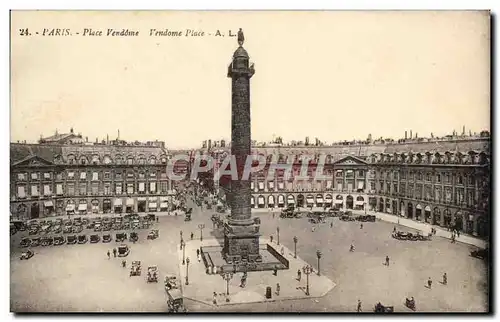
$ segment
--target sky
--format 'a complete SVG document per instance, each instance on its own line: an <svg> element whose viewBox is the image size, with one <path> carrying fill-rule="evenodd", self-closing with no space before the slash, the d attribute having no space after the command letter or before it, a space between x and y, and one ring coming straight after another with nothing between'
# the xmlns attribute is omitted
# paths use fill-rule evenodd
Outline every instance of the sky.
<svg viewBox="0 0 500 322"><path fill-rule="evenodd" d="M366 138L370 132L373 137L403 138L405 130L424 136L449 134L454 130L479 132L490 127L490 49L489 16L487 12L417 12L277 12L13 12L11 16L11 141L23 140L36 141L39 137L68 132L71 127L91 140L117 137L118 128L122 139L133 141L163 140L169 148L200 147L203 140L229 139L231 128L231 81L227 76L227 68L238 45L236 38L227 36L230 29L234 35L242 27L245 35L245 47L257 71L251 80L252 140L267 141L279 135L286 141L317 137L326 142ZM138 37L81 36L85 27L106 32L108 28L140 31ZM189 29L206 32L204 37L150 37L150 29L182 31ZM73 36L41 36L44 29L69 28ZM32 36L20 36L19 29L27 28ZM225 37L215 36L218 29Z"/></svg>

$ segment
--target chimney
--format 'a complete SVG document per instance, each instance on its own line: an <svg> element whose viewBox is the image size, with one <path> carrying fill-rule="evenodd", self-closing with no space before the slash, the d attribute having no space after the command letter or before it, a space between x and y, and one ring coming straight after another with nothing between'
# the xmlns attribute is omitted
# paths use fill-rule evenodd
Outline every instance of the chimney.
<svg viewBox="0 0 500 322"><path fill-rule="evenodd" d="M85 141L88 142L88 137L87 138L86 136Z"/></svg>
<svg viewBox="0 0 500 322"><path fill-rule="evenodd" d="M98 138L96 136L96 143L98 143Z"/></svg>
<svg viewBox="0 0 500 322"><path fill-rule="evenodd" d="M56 135L58 135L58 131L56 127L55 134Z"/></svg>
<svg viewBox="0 0 500 322"><path fill-rule="evenodd" d="M73 127L70 128L70 133L73 134L74 132Z"/></svg>
<svg viewBox="0 0 500 322"><path fill-rule="evenodd" d="M106 144L109 144L109 135L107 134L106 140Z"/></svg>
<svg viewBox="0 0 500 322"><path fill-rule="evenodd" d="M472 133L470 129L469 132L469 136L472 136Z"/></svg>
<svg viewBox="0 0 500 322"><path fill-rule="evenodd" d="M418 133L416 131L416 135L415 137L417 140L418 136Z"/></svg>
<svg viewBox="0 0 500 322"><path fill-rule="evenodd" d="M405 141L408 137L407 136L407 131L405 129Z"/></svg>
<svg viewBox="0 0 500 322"><path fill-rule="evenodd" d="M210 138L208 141L208 149L210 150L212 146L212 142Z"/></svg>
<svg viewBox="0 0 500 322"><path fill-rule="evenodd" d="M120 140L120 131L118 128L118 133L117 140Z"/></svg>

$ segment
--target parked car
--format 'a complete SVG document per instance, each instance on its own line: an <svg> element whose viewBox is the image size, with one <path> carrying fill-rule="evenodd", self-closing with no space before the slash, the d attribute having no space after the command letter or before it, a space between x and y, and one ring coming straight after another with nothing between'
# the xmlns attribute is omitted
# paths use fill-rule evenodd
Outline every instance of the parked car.
<svg viewBox="0 0 500 322"><path fill-rule="evenodd" d="M147 238L148 239L154 240L155 239L159 237L159 230L151 230L148 235Z"/></svg>
<svg viewBox="0 0 500 322"><path fill-rule="evenodd" d="M79 235L78 238L78 244L84 244L88 241L88 237L85 235Z"/></svg>
<svg viewBox="0 0 500 322"><path fill-rule="evenodd" d="M38 237L36 238L32 238L31 241L31 247L36 247L40 245L40 238Z"/></svg>
<svg viewBox="0 0 500 322"><path fill-rule="evenodd" d="M108 243L112 241L112 238L110 234L105 234L104 236L103 234L102 241L104 243Z"/></svg>
<svg viewBox="0 0 500 322"><path fill-rule="evenodd" d="M67 244L70 245L75 244L77 243L77 239L76 235L71 235L67 237Z"/></svg>
<svg viewBox="0 0 500 322"><path fill-rule="evenodd" d="M489 252L488 249L476 249L478 250L471 251L470 255L473 257L485 260L486 258L487 260L489 256Z"/></svg>
<svg viewBox="0 0 500 322"><path fill-rule="evenodd" d="M81 225L77 225L72 227L72 232L76 234L81 233L83 231L83 227Z"/></svg>
<svg viewBox="0 0 500 322"><path fill-rule="evenodd" d="M56 225L52 228L52 232L57 234L62 232L62 227L60 225Z"/></svg>
<svg viewBox="0 0 500 322"><path fill-rule="evenodd" d="M118 248L118 257L125 257L129 255L130 251L129 247L127 245L123 244L121 244Z"/></svg>
<svg viewBox="0 0 500 322"><path fill-rule="evenodd" d="M63 231L64 234L67 234L72 233L72 226L64 226Z"/></svg>
<svg viewBox="0 0 500 322"><path fill-rule="evenodd" d="M29 238L23 238L20 243L20 247L29 247L31 244L31 239Z"/></svg>
<svg viewBox="0 0 500 322"><path fill-rule="evenodd" d="M45 237L41 239L40 245L43 246L49 246L53 244L53 238L51 237Z"/></svg>
<svg viewBox="0 0 500 322"><path fill-rule="evenodd" d="M62 245L66 243L66 240L64 236L58 236L54 237L54 245L57 246Z"/></svg>

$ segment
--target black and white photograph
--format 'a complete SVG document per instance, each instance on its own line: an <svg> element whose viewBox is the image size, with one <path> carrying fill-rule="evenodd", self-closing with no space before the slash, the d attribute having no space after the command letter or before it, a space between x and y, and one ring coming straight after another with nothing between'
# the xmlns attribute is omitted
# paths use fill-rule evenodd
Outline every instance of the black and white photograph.
<svg viewBox="0 0 500 322"><path fill-rule="evenodd" d="M10 311L16 313L347 313L354 314L491 313L492 164L491 101L491 11L47 11L14 10L10 11L10 198Z"/></svg>

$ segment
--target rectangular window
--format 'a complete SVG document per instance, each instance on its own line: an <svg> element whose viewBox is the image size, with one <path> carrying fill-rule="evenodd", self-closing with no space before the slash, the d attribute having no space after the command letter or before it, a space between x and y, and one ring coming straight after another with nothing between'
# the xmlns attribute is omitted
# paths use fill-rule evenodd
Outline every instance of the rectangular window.
<svg viewBox="0 0 500 322"><path fill-rule="evenodd" d="M105 180L109 180L111 176L110 173L111 172L104 172L104 178Z"/></svg>
<svg viewBox="0 0 500 322"><path fill-rule="evenodd" d="M401 173L401 179L406 179L406 173L407 172L403 171Z"/></svg>
<svg viewBox="0 0 500 322"><path fill-rule="evenodd" d="M423 174L420 172L418 172L417 179L419 181L421 181L423 178Z"/></svg>
<svg viewBox="0 0 500 322"><path fill-rule="evenodd" d="M447 184L451 183L451 178L450 174L446 173L445 176L445 183Z"/></svg>
<svg viewBox="0 0 500 322"><path fill-rule="evenodd" d="M458 184L462 185L463 183L463 177L460 175L459 174L457 178Z"/></svg>
<svg viewBox="0 0 500 322"><path fill-rule="evenodd" d="M99 183L94 183L96 182L92 183L91 188L92 195L99 195Z"/></svg>
<svg viewBox="0 0 500 322"><path fill-rule="evenodd" d="M371 191L375 191L376 189L376 185L374 181L371 181L370 184L370 189Z"/></svg>
<svg viewBox="0 0 500 322"><path fill-rule="evenodd" d="M426 179L425 180L429 182L431 181L431 174L430 173L426 173Z"/></svg>
<svg viewBox="0 0 500 322"><path fill-rule="evenodd" d="M441 183L441 174L437 174L436 177L437 182L440 183Z"/></svg>
<svg viewBox="0 0 500 322"><path fill-rule="evenodd" d="M86 180L86 172L81 172L80 175L80 180Z"/></svg>
<svg viewBox="0 0 500 322"><path fill-rule="evenodd" d="M337 170L336 173L336 177L343 177L343 173L342 170Z"/></svg>
<svg viewBox="0 0 500 322"><path fill-rule="evenodd" d="M122 183L115 183L115 191L117 195L123 194L122 193Z"/></svg>
<svg viewBox="0 0 500 322"><path fill-rule="evenodd" d="M25 186L18 186L17 189L17 194L18 198L26 198L26 193Z"/></svg>
<svg viewBox="0 0 500 322"><path fill-rule="evenodd" d="M394 180L398 180L398 176L399 176L398 172L394 172L393 174L393 178Z"/></svg>
<svg viewBox="0 0 500 322"><path fill-rule="evenodd" d="M92 181L98 181L99 179L99 173L97 172L93 172L92 175Z"/></svg>
<svg viewBox="0 0 500 322"><path fill-rule="evenodd" d="M38 196L39 194L38 186L36 185L32 185L31 188L31 196L34 197Z"/></svg>
<svg viewBox="0 0 500 322"><path fill-rule="evenodd" d="M398 194L398 185L399 184L395 183L393 185L393 192L394 194Z"/></svg>
<svg viewBox="0 0 500 322"><path fill-rule="evenodd" d="M150 182L150 192L152 193L156 193L156 182Z"/></svg>
<svg viewBox="0 0 500 322"><path fill-rule="evenodd" d="M326 183L326 189L328 190L332 189L333 182L330 180L329 179Z"/></svg>
<svg viewBox="0 0 500 322"><path fill-rule="evenodd" d="M110 195L111 193L111 184L109 183L104 183L104 195Z"/></svg>
<svg viewBox="0 0 500 322"><path fill-rule="evenodd" d="M44 195L47 196L51 195L51 192L50 185L44 185L43 187L44 191Z"/></svg>
<svg viewBox="0 0 500 322"><path fill-rule="evenodd" d="M389 182L387 182L386 185L386 192L389 193L391 192L391 186Z"/></svg>
<svg viewBox="0 0 500 322"><path fill-rule="evenodd" d="M259 191L265 190L264 189L264 183L262 182L258 182L258 187Z"/></svg>
<svg viewBox="0 0 500 322"><path fill-rule="evenodd" d="M31 174L31 179L34 180L38 180L38 173L34 172L32 173Z"/></svg>
<svg viewBox="0 0 500 322"><path fill-rule="evenodd" d="M56 187L56 194L59 195L63 195L63 185L61 184L57 184Z"/></svg>
<svg viewBox="0 0 500 322"><path fill-rule="evenodd" d="M160 189L162 194L164 194L168 192L168 182L160 182Z"/></svg>
<svg viewBox="0 0 500 322"><path fill-rule="evenodd" d="M127 179L133 179L134 177L134 173L132 172L127 172Z"/></svg>
<svg viewBox="0 0 500 322"><path fill-rule="evenodd" d="M132 183L127 183L127 194L134 194L134 184Z"/></svg>
<svg viewBox="0 0 500 322"><path fill-rule="evenodd" d="M72 180L74 179L74 172L68 172L67 177L67 179Z"/></svg>
<svg viewBox="0 0 500 322"><path fill-rule="evenodd" d="M283 182L279 182L278 185L278 189L280 190L284 190L284 183Z"/></svg>
<svg viewBox="0 0 500 322"><path fill-rule="evenodd" d="M67 184L68 194L70 196L74 196L75 194L75 187L74 183L69 183Z"/></svg>
<svg viewBox="0 0 500 322"><path fill-rule="evenodd" d="M122 178L122 173L120 172L116 172L115 175L115 179L117 180L121 180Z"/></svg>
<svg viewBox="0 0 500 322"><path fill-rule="evenodd" d="M56 180L63 180L63 173L61 172L57 172L56 175Z"/></svg>
<svg viewBox="0 0 500 322"><path fill-rule="evenodd" d="M468 177L468 181L469 185L474 185L475 183L475 179L474 175L469 175Z"/></svg>
<svg viewBox="0 0 500 322"><path fill-rule="evenodd" d="M359 170L358 173L357 177L358 176L359 177L363 177L364 175L364 171L363 170Z"/></svg>
<svg viewBox="0 0 500 322"><path fill-rule="evenodd" d="M167 178L167 173L162 171L160 174L160 178L165 179Z"/></svg>
<svg viewBox="0 0 500 322"><path fill-rule="evenodd" d="M351 178L354 177L354 173L353 170L347 170L346 175L347 178Z"/></svg>
<svg viewBox="0 0 500 322"><path fill-rule="evenodd" d="M414 173L412 172L410 172L409 177L410 180L414 180Z"/></svg>
<svg viewBox="0 0 500 322"><path fill-rule="evenodd" d="M139 172L139 179L145 179L145 173L141 172L140 174Z"/></svg>
<svg viewBox="0 0 500 322"><path fill-rule="evenodd" d="M51 173L47 172L45 172L44 175L44 179L51 179Z"/></svg>
<svg viewBox="0 0 500 322"><path fill-rule="evenodd" d="M156 178L156 172L150 172L149 175L150 178Z"/></svg>
<svg viewBox="0 0 500 322"><path fill-rule="evenodd" d="M26 180L26 176L25 173L18 173L17 176L17 180L20 181L24 181Z"/></svg>
<svg viewBox="0 0 500 322"><path fill-rule="evenodd" d="M268 181L268 188L269 190L273 190L274 188L274 181Z"/></svg>
<svg viewBox="0 0 500 322"><path fill-rule="evenodd" d="M145 192L145 184L144 182L140 182L139 185L139 192L141 193Z"/></svg>
<svg viewBox="0 0 500 322"><path fill-rule="evenodd" d="M79 188L79 195L84 196L87 194L87 184L85 183L80 183Z"/></svg>

